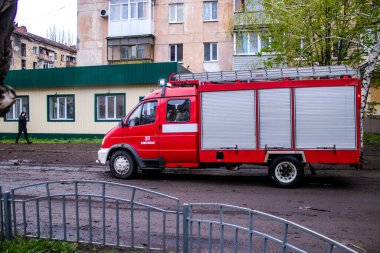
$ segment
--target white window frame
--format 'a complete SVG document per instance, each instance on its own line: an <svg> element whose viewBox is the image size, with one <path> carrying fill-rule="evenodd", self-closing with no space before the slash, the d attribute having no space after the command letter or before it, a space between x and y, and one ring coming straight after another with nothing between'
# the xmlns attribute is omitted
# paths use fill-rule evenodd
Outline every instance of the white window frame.
<svg viewBox="0 0 380 253"><path fill-rule="evenodd" d="M170 44L169 47L169 62L173 62L183 63L183 44ZM182 47L182 60L179 61L178 58L178 46L181 45ZM175 54L175 60L173 61L171 59L171 51L173 46L174 46Z"/></svg>
<svg viewBox="0 0 380 253"><path fill-rule="evenodd" d="M218 60L218 43L216 42L212 42L208 43L204 43L204 50L205 50L208 45L209 49L209 53L210 52L209 56L210 60L206 60L205 57L204 58L204 62L217 62ZM216 45L216 59L214 59L213 50L213 46ZM204 51L204 57L205 56L205 52Z"/></svg>
<svg viewBox="0 0 380 253"><path fill-rule="evenodd" d="M6 115L6 121L17 121L22 111L25 111L27 114L27 120L29 120L29 97L27 96L20 96L18 97L17 97L15 102L10 109L10 110ZM24 110L23 105L23 100L26 99L27 101L26 107ZM9 117L10 116L12 117Z"/></svg>
<svg viewBox="0 0 380 253"><path fill-rule="evenodd" d="M109 3L110 17L109 17L111 22L118 22L122 20L123 13L122 9L122 5L124 4L128 4L129 2L129 0L119 1L121 0L117 1L115 2L117 3L112 3L112 1L109 1ZM128 12L128 16L129 18L129 14Z"/></svg>
<svg viewBox="0 0 380 253"><path fill-rule="evenodd" d="M260 53L260 54L264 55L268 55L270 53L262 52L261 51L264 46L263 45L263 40L260 35L260 34L253 32L242 32L246 34L247 34L247 38L248 52L244 53L239 53L237 52L238 44L237 46L238 41L237 37L237 33L234 33L234 49L235 55L256 55ZM251 52L250 50L251 38L251 34L253 34L253 33L257 35L257 52ZM267 43L270 43L270 39L269 42Z"/></svg>
<svg viewBox="0 0 380 253"><path fill-rule="evenodd" d="M120 120L124 115L120 116L122 117L117 117L117 97L120 96L123 98L123 115L125 111L125 95L123 94L96 94L96 121L113 121ZM100 97L104 97L105 99L105 116L104 118L100 118L100 110L99 99ZM114 102L113 105L113 109L114 115L112 116L111 117L108 113L109 105L109 101L112 97Z"/></svg>
<svg viewBox="0 0 380 253"><path fill-rule="evenodd" d="M52 118L53 114L49 108L49 112L48 117L49 121L75 121L75 99L74 95L60 95L58 96L49 96L48 103L48 107L53 109L51 110L55 111L56 111L56 118ZM73 110L74 110L73 114L73 118L68 118L68 110L69 110L67 101L69 97L73 97ZM61 118L61 111L60 102L63 101L63 103L64 111L62 112L63 116ZM56 103L54 105L54 99L56 99ZM53 106L51 106L51 103L53 103Z"/></svg>
<svg viewBox="0 0 380 253"><path fill-rule="evenodd" d="M204 1L203 4L203 18L204 22L211 22L218 21L218 9L219 9L218 5L218 1L214 1L210 0L212 1ZM213 6L216 6L216 17L213 17ZM206 13L206 5L210 5L211 6L207 9L210 10L210 13Z"/></svg>
<svg viewBox="0 0 380 253"><path fill-rule="evenodd" d="M173 4L169 4L169 23L183 23L184 21L184 4L182 3L175 3ZM179 11L182 11L182 18L180 21L179 18ZM174 18L171 14L171 9L174 8Z"/></svg>
<svg viewBox="0 0 380 253"><path fill-rule="evenodd" d="M113 4L111 0L109 3L110 17L110 21L113 22L117 22L129 20L143 19L147 19L148 10L149 6L150 0L119 0L114 3ZM141 7L142 9L142 13L138 12ZM127 12L124 12L125 8L127 8ZM115 10L112 9L115 8ZM145 8L145 13L144 11Z"/></svg>

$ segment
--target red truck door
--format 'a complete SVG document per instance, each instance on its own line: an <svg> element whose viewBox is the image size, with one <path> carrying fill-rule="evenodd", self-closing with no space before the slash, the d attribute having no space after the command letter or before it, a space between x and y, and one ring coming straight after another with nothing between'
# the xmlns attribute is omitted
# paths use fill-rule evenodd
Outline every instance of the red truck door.
<svg viewBox="0 0 380 253"><path fill-rule="evenodd" d="M132 146L137 152L142 159L158 159L159 137L159 115L157 112L158 100L151 100L140 104L130 115L126 121L126 125L123 129L123 142Z"/></svg>
<svg viewBox="0 0 380 253"><path fill-rule="evenodd" d="M170 97L161 99L160 114L160 119L162 131L161 130L160 141L159 156L164 159L167 167L198 167L198 134L197 111L196 96L185 96L183 97Z"/></svg>

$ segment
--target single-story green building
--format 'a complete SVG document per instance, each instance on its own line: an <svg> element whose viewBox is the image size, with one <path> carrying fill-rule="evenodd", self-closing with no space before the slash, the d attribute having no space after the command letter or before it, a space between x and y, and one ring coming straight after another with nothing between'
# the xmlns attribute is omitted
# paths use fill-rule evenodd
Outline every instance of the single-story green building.
<svg viewBox="0 0 380 253"><path fill-rule="evenodd" d="M39 138L97 137L101 137L135 106L145 95L158 88L158 81L162 78L166 79L173 73L182 73L187 71L180 64L169 62L171 63L150 63L115 65L29 70L20 70L10 71L5 81L7 85L11 86L16 90L17 100L5 118L0 118L0 138L15 137L18 130L18 118L22 110L27 113L28 123L28 133L33 136Z"/></svg>

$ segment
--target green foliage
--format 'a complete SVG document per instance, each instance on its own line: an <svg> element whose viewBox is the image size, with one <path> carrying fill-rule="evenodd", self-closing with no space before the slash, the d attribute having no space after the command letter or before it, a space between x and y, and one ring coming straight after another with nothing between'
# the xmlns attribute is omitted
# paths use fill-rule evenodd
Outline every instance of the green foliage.
<svg viewBox="0 0 380 253"><path fill-rule="evenodd" d="M380 103L376 102L367 102L366 113L365 111L367 117L372 118L374 118L377 112L376 106L380 105Z"/></svg>
<svg viewBox="0 0 380 253"><path fill-rule="evenodd" d="M270 46L263 50L267 52L274 53L269 65L275 65L286 64L289 66L305 66L324 65L345 64L357 66L369 48L375 44L375 32L379 30L380 21L379 23L380 7L379 0L370 1L356 0L271 0L262 2L264 18L264 27L261 23L258 27L262 31L261 36L270 41Z"/></svg>
<svg viewBox="0 0 380 253"><path fill-rule="evenodd" d="M380 134L368 133L364 133L364 136L363 141L365 146L374 145L380 145Z"/></svg>
<svg viewBox="0 0 380 253"><path fill-rule="evenodd" d="M0 241L0 252L9 253L29 253L38 252L45 253L43 252L50 253L79 253L74 244L67 243L59 241L44 240L30 239L26 240L19 238L15 238L14 240L8 241L3 241L5 242Z"/></svg>

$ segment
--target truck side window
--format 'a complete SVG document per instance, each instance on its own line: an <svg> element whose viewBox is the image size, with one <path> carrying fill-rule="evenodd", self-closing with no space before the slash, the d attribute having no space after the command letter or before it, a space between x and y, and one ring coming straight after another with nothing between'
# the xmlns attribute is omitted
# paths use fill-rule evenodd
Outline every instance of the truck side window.
<svg viewBox="0 0 380 253"><path fill-rule="evenodd" d="M190 120L190 100L188 99L179 99L175 100L170 100L167 102L167 106L166 119L168 122L186 122Z"/></svg>
<svg viewBox="0 0 380 253"><path fill-rule="evenodd" d="M151 101L140 105L130 116L128 120L128 126L134 126L150 124L155 122L156 116L157 101Z"/></svg>

